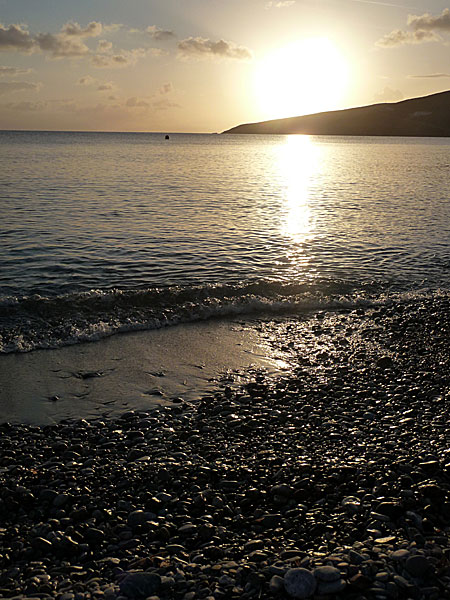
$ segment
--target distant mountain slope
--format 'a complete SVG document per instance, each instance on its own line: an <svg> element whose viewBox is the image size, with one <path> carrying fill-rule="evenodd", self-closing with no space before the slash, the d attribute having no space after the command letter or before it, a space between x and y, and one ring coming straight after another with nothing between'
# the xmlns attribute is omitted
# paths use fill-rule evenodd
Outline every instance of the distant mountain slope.
<svg viewBox="0 0 450 600"><path fill-rule="evenodd" d="M435 136L450 137L450 90L428 96L406 100L395 103L385 103L356 108L274 120L239 125L223 132L227 134L292 134L374 136Z"/></svg>

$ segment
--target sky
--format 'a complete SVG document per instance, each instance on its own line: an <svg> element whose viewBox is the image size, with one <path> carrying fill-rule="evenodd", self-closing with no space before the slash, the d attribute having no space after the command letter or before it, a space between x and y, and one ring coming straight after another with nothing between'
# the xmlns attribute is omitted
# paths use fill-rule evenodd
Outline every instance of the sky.
<svg viewBox="0 0 450 600"><path fill-rule="evenodd" d="M393 101L450 90L450 0L289 0L0 0L0 129L106 131L219 132L238 124Z"/></svg>

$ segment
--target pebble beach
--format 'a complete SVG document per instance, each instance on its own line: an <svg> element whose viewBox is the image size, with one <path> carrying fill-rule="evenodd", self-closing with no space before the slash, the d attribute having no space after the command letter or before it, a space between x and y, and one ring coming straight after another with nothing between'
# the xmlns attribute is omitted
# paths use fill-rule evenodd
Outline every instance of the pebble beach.
<svg viewBox="0 0 450 600"><path fill-rule="evenodd" d="M450 301L444 294L370 307L260 320L259 327L273 348L289 356L290 369L275 376L259 370L243 385L229 376L217 384L216 391L193 401L173 397L171 404L146 410L129 410L119 417L69 420L46 426L0 423L0 597L69 600L165 600L291 598L377 600L450 598L450 437L448 422L450 406L449 365Z"/></svg>

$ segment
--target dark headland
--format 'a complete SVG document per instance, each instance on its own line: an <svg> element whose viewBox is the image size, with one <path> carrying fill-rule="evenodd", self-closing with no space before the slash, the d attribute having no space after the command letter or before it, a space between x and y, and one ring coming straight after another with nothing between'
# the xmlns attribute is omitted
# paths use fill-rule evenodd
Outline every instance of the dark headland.
<svg viewBox="0 0 450 600"><path fill-rule="evenodd" d="M450 90L424 97L415 98L393 103L384 103L355 108L273 120L255 123L241 124L222 133L245 134L295 134L373 136L415 136L450 137Z"/></svg>

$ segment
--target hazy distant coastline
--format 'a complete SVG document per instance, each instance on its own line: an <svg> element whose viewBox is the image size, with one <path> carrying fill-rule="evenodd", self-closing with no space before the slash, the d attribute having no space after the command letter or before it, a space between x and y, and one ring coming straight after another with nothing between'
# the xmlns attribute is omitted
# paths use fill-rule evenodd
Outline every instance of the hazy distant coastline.
<svg viewBox="0 0 450 600"><path fill-rule="evenodd" d="M385 103L343 110L266 121L239 125L223 132L227 134L295 134L371 136L407 136L430 137L450 137L450 90L435 94L394 103Z"/></svg>

